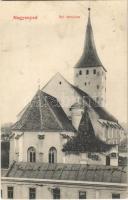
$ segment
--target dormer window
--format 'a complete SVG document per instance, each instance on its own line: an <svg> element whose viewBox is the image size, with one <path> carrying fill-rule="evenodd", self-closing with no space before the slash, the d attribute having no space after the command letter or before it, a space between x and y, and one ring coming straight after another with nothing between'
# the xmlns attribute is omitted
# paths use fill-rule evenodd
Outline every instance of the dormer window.
<svg viewBox="0 0 128 200"><path fill-rule="evenodd" d="M86 75L90 74L89 73L89 70L86 70Z"/></svg>
<svg viewBox="0 0 128 200"><path fill-rule="evenodd" d="M62 83L60 80L59 84L61 85Z"/></svg>
<svg viewBox="0 0 128 200"><path fill-rule="evenodd" d="M82 71L80 69L79 74L80 75L82 75Z"/></svg>
<svg viewBox="0 0 128 200"><path fill-rule="evenodd" d="M96 74L96 69L94 69L93 72L93 74Z"/></svg>

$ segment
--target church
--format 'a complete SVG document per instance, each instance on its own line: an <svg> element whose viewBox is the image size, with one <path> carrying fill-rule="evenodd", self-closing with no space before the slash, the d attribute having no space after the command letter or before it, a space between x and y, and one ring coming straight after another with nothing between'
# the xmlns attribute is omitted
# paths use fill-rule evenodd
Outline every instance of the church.
<svg viewBox="0 0 128 200"><path fill-rule="evenodd" d="M99 58L95 44L91 22L90 7L88 10L88 21L86 29L86 37L82 55L74 67L74 84L72 84L59 73L55 74L43 88L39 88L33 98L19 114L17 122L12 127L12 133L10 137L10 166L2 180L3 183L2 190L4 198L14 198L14 196L19 194L18 198L27 198L31 199L40 198L52 198L56 199L63 198L67 199L104 198L125 198L126 194L126 172L124 167L118 167L118 146L126 137L124 130L116 118L106 110L105 106L106 100L106 75L107 71ZM66 187L69 187L69 192L65 193ZM27 188L29 192L29 198L27 192ZM19 190L22 186L22 191ZM76 192L79 193L74 196ZM29 188L26 187L30 184ZM75 192L71 192L73 189ZM61 191L61 186L63 191Z"/></svg>

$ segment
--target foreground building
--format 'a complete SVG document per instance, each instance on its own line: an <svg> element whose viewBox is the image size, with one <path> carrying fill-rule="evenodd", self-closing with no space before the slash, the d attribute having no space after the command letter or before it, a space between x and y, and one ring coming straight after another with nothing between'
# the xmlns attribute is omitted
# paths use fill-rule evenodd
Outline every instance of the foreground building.
<svg viewBox="0 0 128 200"><path fill-rule="evenodd" d="M119 167L101 166L89 165L67 164L63 164L33 163L28 163L21 162L17 163L14 163L12 167L10 168L2 179L3 186L2 187L3 194L3 198L7 199L10 195L10 198L19 199L63 199L96 199L103 198L101 199L123 198L127 198L127 182L126 169L123 167L117 168Z"/></svg>
<svg viewBox="0 0 128 200"><path fill-rule="evenodd" d="M118 167L118 144L126 137L123 129L116 118L109 113L104 107L106 99L106 70L99 59L94 42L89 9L89 15L87 27L85 44L83 54L74 69L74 85L68 82L63 76L58 73L40 90L40 88L31 101L21 112L18 120L12 127L12 134L10 138L10 164L9 168L2 178L2 192L3 198L28 198L33 199L37 198L41 199L60 198L74 199L79 198L126 198L126 194L127 180L125 167Z"/></svg>

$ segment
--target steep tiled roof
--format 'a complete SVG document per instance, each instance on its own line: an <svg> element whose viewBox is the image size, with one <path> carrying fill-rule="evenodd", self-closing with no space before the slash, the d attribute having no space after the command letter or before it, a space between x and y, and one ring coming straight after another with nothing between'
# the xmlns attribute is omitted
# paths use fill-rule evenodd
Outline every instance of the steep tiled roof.
<svg viewBox="0 0 128 200"><path fill-rule="evenodd" d="M103 66L98 56L94 40L93 32L91 24L90 15L90 14L89 12L88 22L86 30L86 36L84 48L83 53L80 59L76 65L74 66L77 68L95 67L97 67L102 66L104 68L105 72L106 70Z"/></svg>
<svg viewBox="0 0 128 200"><path fill-rule="evenodd" d="M61 180L68 180L83 181L99 182L114 183L125 183L127 182L127 178L126 167L119 167L105 166L78 164L65 164L59 163L55 164L43 163L36 163L20 162L18 163L14 163L14 164L10 169L6 175L6 177L27 178L42 179Z"/></svg>
<svg viewBox="0 0 128 200"><path fill-rule="evenodd" d="M87 108L86 109L84 112L81 120L80 123L77 136L72 137L66 144L64 144L63 150L64 152L68 152L70 154L77 154L87 152L105 152L111 149L114 145L107 144L101 140L97 137L95 135L93 127L88 113Z"/></svg>
<svg viewBox="0 0 128 200"><path fill-rule="evenodd" d="M70 132L75 131L75 130L70 121L61 107L56 98L53 97L41 91L38 91L25 111L21 117L19 121L18 121L12 126L12 130L29 131L72 131Z"/></svg>

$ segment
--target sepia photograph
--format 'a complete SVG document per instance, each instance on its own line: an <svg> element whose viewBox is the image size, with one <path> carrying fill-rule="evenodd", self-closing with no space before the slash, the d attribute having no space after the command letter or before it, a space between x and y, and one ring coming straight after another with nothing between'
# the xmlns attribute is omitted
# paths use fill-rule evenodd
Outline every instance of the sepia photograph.
<svg viewBox="0 0 128 200"><path fill-rule="evenodd" d="M127 98L127 0L91 0L89 1L47 1L1 2L0 11L0 61L1 65L0 72L0 85L1 95L0 106L1 110L0 114L1 124L1 199L128 199L127 169L128 157L128 143Z"/></svg>

